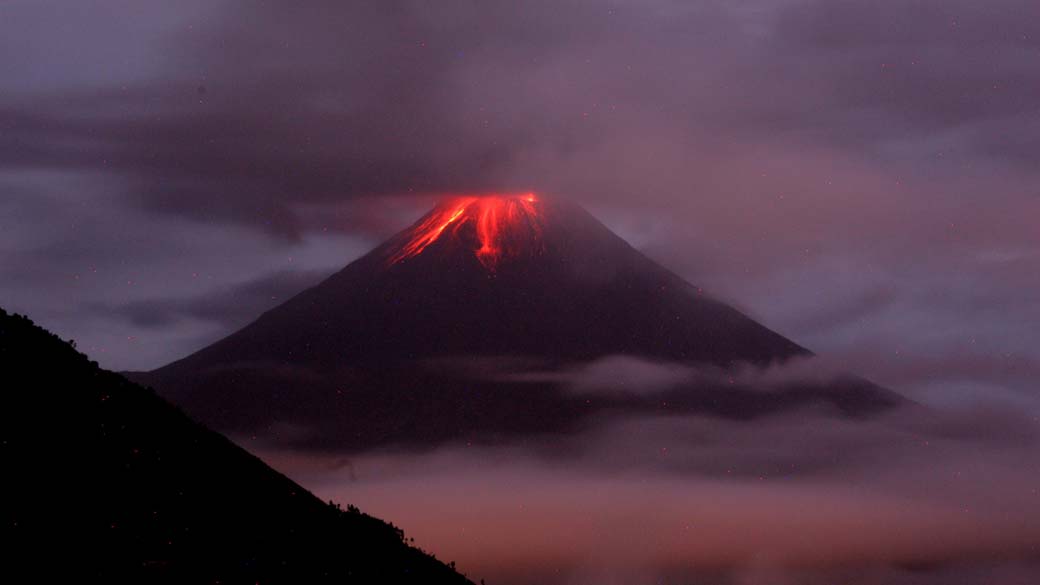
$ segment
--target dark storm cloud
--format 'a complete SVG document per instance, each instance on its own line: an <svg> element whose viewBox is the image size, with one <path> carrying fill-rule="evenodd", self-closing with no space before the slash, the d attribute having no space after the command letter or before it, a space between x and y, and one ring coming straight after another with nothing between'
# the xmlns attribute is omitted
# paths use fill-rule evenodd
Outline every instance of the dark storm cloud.
<svg viewBox="0 0 1040 585"><path fill-rule="evenodd" d="M1034 109L1038 75L1032 63L1036 7L1021 3L1001 9L923 1L910 11L897 4L828 3L730 8L721 3L657 3L644 7L590 3L488 3L446 6L416 2L275 4L226 6L221 17L198 33L163 40L167 56L157 63L163 80L138 80L123 86L3 101L0 160L7 169L106 170L133 201L156 210L210 220L240 221L290 235L299 231L292 207L300 202L335 202L361 195L491 189L523 180L530 152L548 149L573 157L576 152L621 149L608 155L623 158L626 138L641 125L671 126L701 142L708 133L731 143L735 137L782 136L785 129L804 139L838 137L847 148L864 149L864 136L882 141L913 133L969 126L975 119L1011 118ZM572 195L589 201L596 195L579 184ZM978 135L988 149L1013 146ZM535 174L527 182L552 185L553 179ZM680 148L665 137L658 148ZM969 127L963 140L983 132Z"/></svg>
<svg viewBox="0 0 1040 585"><path fill-rule="evenodd" d="M716 140L738 149L745 140L839 140L844 148L861 151L877 142L920 140L923 133L959 132L952 150L975 145L992 154L1005 149L1009 160L1032 156L1033 138L1013 120L1035 111L1039 74L1033 65L1040 29L1039 9L1027 2L952 3L935 0L909 4L849 2L755 3L735 8L720 2L603 5L591 2L488 3L434 6L423 2L226 4L214 22L189 35L170 35L155 78L107 88L4 99L0 163L7 168L103 169L120 179L132 200L155 210L213 220L242 221L292 236L302 230L293 207L304 202L335 202L359 195L488 190L523 181L552 188L558 183L550 176L519 177L540 168L529 157L552 152L568 158L601 151L615 163L632 154L623 145L696 151ZM565 182L570 196L595 201L594 186ZM919 156L937 147L918 143ZM606 179L623 170L603 167Z"/></svg>
<svg viewBox="0 0 1040 585"><path fill-rule="evenodd" d="M385 118L365 108L357 114L314 111L306 106L308 92L289 80L284 93L270 81L222 104L220 98L199 97L191 84L58 100L42 113L15 107L0 113L5 123L0 145L0 163L12 170L106 171L119 182L113 187L129 195L129 202L163 214L181 215L203 220L242 222L297 239L302 229L293 205L316 202L332 203L363 195L404 194L413 191L447 191L460 182L481 186L480 173L492 168L498 155L493 148L453 151L458 160L441 160L409 151L408 141L395 142L392 131L377 121Z"/></svg>
<svg viewBox="0 0 1040 585"><path fill-rule="evenodd" d="M177 45L162 81L140 81L124 87L7 99L0 106L0 164L7 169L103 170L119 181L131 201L161 213L180 214L207 220L241 221L295 237L301 229L293 206L303 203L336 202L362 195L489 190L502 186L491 178L531 133L549 128L547 121L485 131L485 106L465 102L467 52L508 43L536 42L539 55L552 50L564 35L564 28L544 36L530 22L517 38L493 38L496 23L439 21L438 11L412 4L386 3L371 6L324 2L301 7L293 3L228 7L224 24L208 30L200 40ZM503 56L502 66L523 56Z"/></svg>
<svg viewBox="0 0 1040 585"><path fill-rule="evenodd" d="M301 203L334 203L365 195L541 187L587 201L627 199L640 190L635 173L668 172L645 185L672 192L711 188L713 183L692 175L749 155L767 142L783 148L802 142L834 143L865 157L885 148L911 158L975 148L1013 160L1032 156L1032 136L1015 119L1034 111L1040 74L1033 65L1037 7L1011 1L984 6L935 1L902 4L853 2L753 3L737 8L721 2L601 5L593 2L432 5L422 2L225 4L216 20L190 35L169 36L156 80L138 80L122 87L4 100L0 163L7 168L105 169L131 201L158 212L246 223L292 237L307 229L295 209ZM673 157L687 170L640 163L643 155ZM581 160L593 155L600 178L587 178ZM722 148L722 160L696 162L699 155ZM663 193L649 201L664 206L675 196Z"/></svg>

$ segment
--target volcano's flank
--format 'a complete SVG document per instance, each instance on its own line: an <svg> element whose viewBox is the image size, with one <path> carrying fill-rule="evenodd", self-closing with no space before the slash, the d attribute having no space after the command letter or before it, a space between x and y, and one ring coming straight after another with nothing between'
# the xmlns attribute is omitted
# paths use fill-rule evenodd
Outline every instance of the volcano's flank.
<svg viewBox="0 0 1040 585"><path fill-rule="evenodd" d="M516 368L532 368L542 372L562 371L599 359L617 355L696 368L766 367L811 354L805 349L716 300L638 252L579 207L564 201L527 195L450 198L407 229L322 282L268 312L240 331L183 359L139 378L152 384L193 415L222 430L273 435L277 439L361 449L388 443L413 443L565 430L594 413L639 411L702 412L745 419L810 402L830 404L846 415L865 416L901 403L896 395L856 378L799 384L768 392L733 384L690 383L655 397L575 396L546 376L524 376Z"/></svg>

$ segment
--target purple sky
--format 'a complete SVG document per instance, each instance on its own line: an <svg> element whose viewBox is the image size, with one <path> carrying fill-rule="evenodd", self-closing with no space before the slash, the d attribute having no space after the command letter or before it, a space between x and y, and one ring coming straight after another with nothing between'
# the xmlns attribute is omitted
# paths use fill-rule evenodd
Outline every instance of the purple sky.
<svg viewBox="0 0 1040 585"><path fill-rule="evenodd" d="M1026 0L667 2L308 2L182 2L17 0L4 3L0 29L0 302L75 340L106 367L152 369L210 342L355 257L423 212L430 193L526 189L578 200L647 254L817 352L843 359L863 374L923 399L992 395L1029 403L1040 366L1040 232L1036 169L1040 150L1040 5Z"/></svg>
<svg viewBox="0 0 1040 585"><path fill-rule="evenodd" d="M477 452L458 445L421 457L372 454L344 465L342 457L254 450L322 496L352 501L411 530L435 552L513 576L567 561L592 583L642 583L645 567L684 557L735 563L731 583L817 583L775 568L788 562L817 563L786 528L807 529L805 541L845 560L821 567L829 584L848 563L880 564L879 574L858 572L852 583L1037 583L1040 388L1040 4L1033 0L723 0L394 2L183 0L7 0L0 13L0 307L26 313L111 369L152 369L205 346L349 262L427 211L437 194L526 190L579 201L628 241L684 277L846 369L946 411L934 420L857 422L779 418L752 428L709 420L637 420L570 438L581 457L564 468L529 445ZM887 574L893 562L982 558L984 565L957 575ZM601 536L626 530L636 513L669 547L632 547ZM573 374L615 378L618 369L665 384L676 371L650 371L618 359ZM680 539L700 501L723 502L717 514L700 516L717 540ZM758 474L793 461L815 471L766 488ZM495 548L503 534L530 545L528 558ZM563 548L533 546L559 527L571 530ZM657 495L658 507L640 511L636 495ZM422 503L434 496L451 523ZM745 466L732 478L719 461ZM984 563L1007 557L1014 563L994 569ZM491 533L481 520L501 519Z"/></svg>

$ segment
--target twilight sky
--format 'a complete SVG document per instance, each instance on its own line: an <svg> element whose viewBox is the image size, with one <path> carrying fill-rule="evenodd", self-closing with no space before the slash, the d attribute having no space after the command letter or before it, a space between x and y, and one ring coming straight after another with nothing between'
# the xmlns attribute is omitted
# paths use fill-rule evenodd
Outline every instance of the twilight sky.
<svg viewBox="0 0 1040 585"><path fill-rule="evenodd" d="M477 451L456 445L427 455L377 453L346 463L339 455L284 453L273 447L249 446L320 495L352 502L401 524L436 553L510 583L644 583L679 557L734 570L726 583L817 583L776 566L817 567L826 583L1035 583L1040 576L1037 500L1040 400L1040 62L1040 4L1033 0L605 0L308 2L225 0L5 0L0 9L0 307L28 314L111 369L153 369L214 341L357 257L422 214L440 194L523 190L576 200L647 255L825 358L918 400L948 409L931 421L887 420L862 424L792 415L747 428L699 418L611 422L570 439L578 456L562 463L536 444ZM954 559L983 562L965 572L922 576L904 567ZM608 535L626 533L637 516L649 544L635 548ZM670 374L620 362L627 373L646 379ZM584 374L618 376L613 363L594 365ZM570 566L579 577L539 574L552 566ZM640 507L645 493L655 493L656 506ZM542 542L563 529L560 543Z"/></svg>
<svg viewBox="0 0 1040 585"><path fill-rule="evenodd" d="M1040 369L1035 333L1040 327L1040 196L1036 188L1040 146L1040 6L1028 0L849 0L582 2L212 2L8 0L0 9L0 304L31 315L113 369L151 369L201 347L354 258L425 211L431 194L521 189L575 199L652 257L789 336L876 379L923 400L996 394L1009 401L1027 400Z"/></svg>

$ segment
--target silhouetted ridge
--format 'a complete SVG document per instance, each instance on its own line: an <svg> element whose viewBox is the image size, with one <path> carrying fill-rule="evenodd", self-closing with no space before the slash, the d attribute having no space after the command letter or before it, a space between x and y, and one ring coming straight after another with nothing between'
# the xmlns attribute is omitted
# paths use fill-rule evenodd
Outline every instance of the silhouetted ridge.
<svg viewBox="0 0 1040 585"><path fill-rule="evenodd" d="M66 343L22 317L0 312L0 373L4 381L0 451L3 455L6 491L3 502L4 572L9 578L21 573L27 582L55 582L59 576L79 582L118 583L436 583L465 585L469 581L423 552L405 545L400 529L350 508L346 511L327 504L221 436L198 425L150 391L99 367Z"/></svg>

